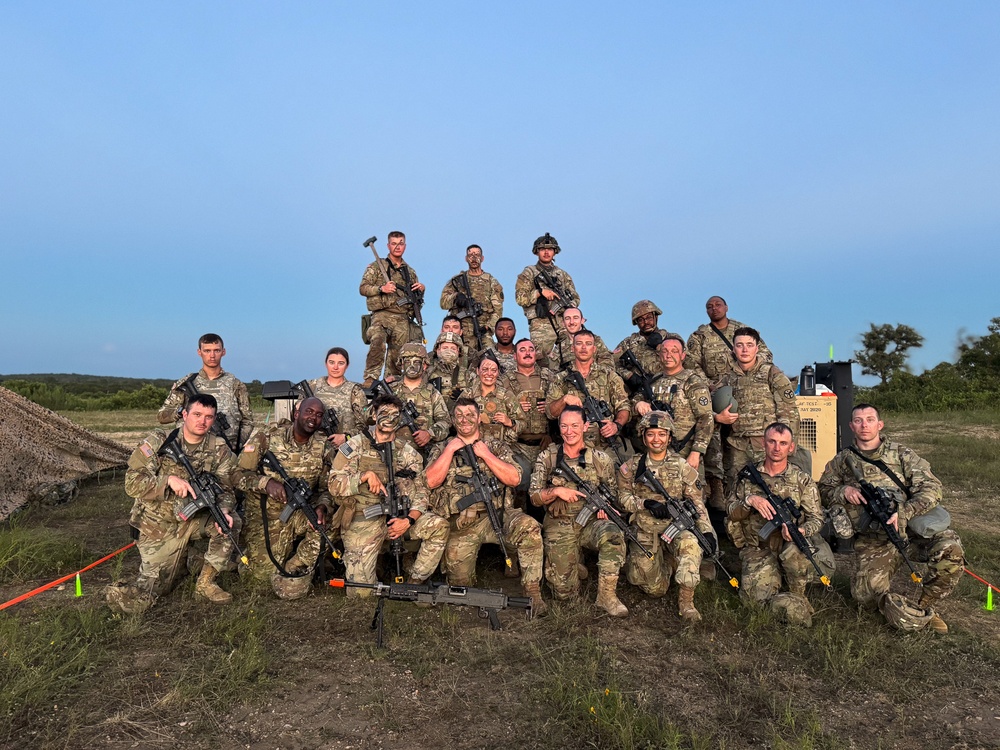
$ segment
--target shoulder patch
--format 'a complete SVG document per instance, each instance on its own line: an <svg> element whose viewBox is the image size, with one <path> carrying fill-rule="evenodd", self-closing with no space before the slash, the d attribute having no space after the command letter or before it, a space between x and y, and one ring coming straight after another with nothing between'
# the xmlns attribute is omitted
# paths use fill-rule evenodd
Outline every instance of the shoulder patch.
<svg viewBox="0 0 1000 750"><path fill-rule="evenodd" d="M346 458L350 456L355 450L350 446L349 442L344 442L337 451Z"/></svg>
<svg viewBox="0 0 1000 750"><path fill-rule="evenodd" d="M628 478L630 477L632 473L631 468L628 461L620 465L619 470L622 476Z"/></svg>
<svg viewBox="0 0 1000 750"><path fill-rule="evenodd" d="M784 397L789 400L793 399L794 397L794 392L790 387L783 392Z"/></svg>
<svg viewBox="0 0 1000 750"><path fill-rule="evenodd" d="M243 453L252 453L256 452L256 445L252 443L248 443L244 446Z"/></svg>
<svg viewBox="0 0 1000 750"><path fill-rule="evenodd" d="M139 448L143 455L148 458L152 458L153 454L153 450L149 443L144 441L140 444Z"/></svg>
<svg viewBox="0 0 1000 750"><path fill-rule="evenodd" d="M705 396L701 396L698 400L699 405L703 406L707 406L709 402L709 399Z"/></svg>

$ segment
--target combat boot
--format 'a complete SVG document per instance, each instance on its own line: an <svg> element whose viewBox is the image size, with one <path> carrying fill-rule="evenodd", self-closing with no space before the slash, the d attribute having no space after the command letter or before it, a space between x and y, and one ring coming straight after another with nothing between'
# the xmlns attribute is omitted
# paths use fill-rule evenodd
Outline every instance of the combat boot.
<svg viewBox="0 0 1000 750"><path fill-rule="evenodd" d="M948 633L948 626L944 620L933 610L932 605L938 601L936 597L925 592L921 596L918 606L928 611L931 616L928 622L928 627L935 632L943 635Z"/></svg>
<svg viewBox="0 0 1000 750"><path fill-rule="evenodd" d="M680 585L678 595L678 612L681 618L689 622L698 622L703 619L695 606L694 601L694 587Z"/></svg>
<svg viewBox="0 0 1000 750"><path fill-rule="evenodd" d="M725 513L726 509L726 502L723 479L713 477L708 479L709 495L707 505L712 508L719 510Z"/></svg>
<svg viewBox="0 0 1000 750"><path fill-rule="evenodd" d="M578 580L582 581L587 579L589 575L589 572L586 566L582 563L578 563L577 566Z"/></svg>
<svg viewBox="0 0 1000 750"><path fill-rule="evenodd" d="M544 617L548 612L548 606L542 597L539 581L534 583L527 583L522 586L523 594L531 599L533 617Z"/></svg>
<svg viewBox="0 0 1000 750"><path fill-rule="evenodd" d="M219 573L209 564L204 564L195 587L195 596L207 599L213 603L223 605L231 603L232 595L220 588L216 582L216 578Z"/></svg>
<svg viewBox="0 0 1000 750"><path fill-rule="evenodd" d="M616 594L616 590L619 578L618 574L602 573L598 579L598 591L595 604L607 612L614 617L624 617L628 615L628 610L624 604L619 600Z"/></svg>

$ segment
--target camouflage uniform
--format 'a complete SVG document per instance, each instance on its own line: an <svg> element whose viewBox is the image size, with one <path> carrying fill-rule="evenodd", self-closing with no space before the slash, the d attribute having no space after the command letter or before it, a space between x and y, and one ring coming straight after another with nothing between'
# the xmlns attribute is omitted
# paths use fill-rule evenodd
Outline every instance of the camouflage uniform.
<svg viewBox="0 0 1000 750"><path fill-rule="evenodd" d="M752 495L763 496L763 490L747 478L741 476L729 498L727 526L731 538L740 552L742 567L740 595L744 600L759 604L769 603L782 589L782 574L788 584L788 589L795 598L796 620L809 625L812 610L805 597L805 587L816 574L807 557L791 542L785 542L779 526L765 541L758 534L767 521L745 501ZM809 475L789 463L783 473L773 477L764 472L762 460L757 466L764 481L775 495L790 498L803 513L798 522L804 536L813 544L819 539L818 533L824 519L816 486ZM829 574L832 557L825 549L820 557L827 563L825 573Z"/></svg>
<svg viewBox="0 0 1000 750"><path fill-rule="evenodd" d="M494 389L491 393L484 395L482 383L477 380L462 392L461 396L475 400L480 410L480 420L479 431L485 437L490 437L509 445L515 442L521 427L518 421L521 410L515 394L498 385ZM513 422L513 427L508 427L504 424L492 422L492 416L498 413L506 416Z"/></svg>
<svg viewBox="0 0 1000 750"><path fill-rule="evenodd" d="M193 384L199 393L210 395L216 398L218 404L217 415L226 415L230 429L225 431L225 436L233 446L239 447L248 439L254 428L254 420L246 386L233 375L223 370L217 378L209 380L203 368L198 372ZM175 383L157 415L157 422L165 425L174 424L179 419L181 410L185 404L185 397L179 386L191 376L190 374Z"/></svg>
<svg viewBox="0 0 1000 750"><path fill-rule="evenodd" d="M543 531L546 578L557 600L575 598L579 592L579 565L581 561L580 548L598 552L598 568L600 575L617 576L625 560L626 546L623 534L611 520L599 520L595 513L582 528L575 523L576 516L584 507L584 501L569 503L557 499L546 507ZM541 506L540 492L547 487L566 486L575 489L576 484L555 469L562 449L561 445L551 445L539 454L531 479L530 494L533 503ZM598 450L587 448L581 457L585 459L585 465L578 459L565 458L567 462L582 480L594 484L603 483L612 489L615 485L614 465L608 455Z"/></svg>
<svg viewBox="0 0 1000 750"><path fill-rule="evenodd" d="M459 452L453 459L443 485L430 492L435 512L451 521L445 556L448 584L459 586L473 586L476 580L476 562L481 545L485 543L499 544L483 504L478 502L460 513L457 503L472 491L469 484L457 481L459 477L466 478L473 476L473 471ZM537 584L541 581L543 552L541 526L536 520L513 507L509 488L503 488L500 497L494 496L493 501L500 515L505 543L509 553L515 553L520 565L522 586ZM517 466L507 443L486 436L483 440L490 451L502 461ZM477 457L477 463L484 478L490 477L491 473L485 462Z"/></svg>
<svg viewBox="0 0 1000 750"><path fill-rule="evenodd" d="M477 276L467 273L470 288L474 300L482 305L482 314L478 317L483 340L484 348L493 343L493 334L497 322L503 315L504 291L498 280L486 271ZM458 276L451 279L442 290L440 301L441 308L456 316L467 313L466 309L456 305L456 299L462 287ZM461 321L463 337L473 351L478 351L471 317L463 317Z"/></svg>
<svg viewBox="0 0 1000 750"><path fill-rule="evenodd" d="M541 296L533 282L543 268L551 279L565 291L565 297L552 301L553 307L557 302L560 310L566 307L579 307L580 299L572 279L568 273L553 263L547 267L538 263L526 267L517 278L515 289L515 302L522 307L529 324L529 335L536 348L539 357L544 357L556 344L558 332L564 328L559 314L538 318L536 306Z"/></svg>
<svg viewBox="0 0 1000 750"><path fill-rule="evenodd" d="M244 526L245 551L250 560L250 573L256 580L269 582L277 595L284 599L295 599L307 595L321 546L321 537L310 525L302 511L296 511L286 524L278 519L286 506L268 497L266 487L268 480L283 481L277 472L259 466L262 457L270 449L290 477L303 479L313 492L312 505L333 508L326 487L336 449L319 430L303 445L295 441L292 423L283 421L254 431L238 458L239 469L234 476L234 486L247 493L246 519ZM272 554L288 573L305 573L299 577L286 577L281 575L268 556L264 532L263 512L267 514L267 529Z"/></svg>
<svg viewBox="0 0 1000 750"><path fill-rule="evenodd" d="M323 402L325 408L335 410L339 421L338 431L350 437L363 431L367 425L367 410L368 402L363 389L359 384L346 380L338 386L330 386L325 376L307 381L315 396ZM304 400L304 396L297 399L297 404Z"/></svg>
<svg viewBox="0 0 1000 750"><path fill-rule="evenodd" d="M857 467L868 483L887 490L898 499L899 533L905 540L909 536L911 558L926 562L929 568L923 582L923 593L936 601L950 595L962 577L964 565L964 551L958 534L949 528L925 538L919 537L906 527L911 520L932 510L940 504L942 496L942 484L932 472L927 461L916 455L912 450L894 442L883 440L875 451L861 453L870 459L883 461L906 486L910 497L905 496L888 475L879 468L862 460L848 449L841 451L828 464L820 480L819 487L825 507L843 506L856 530L862 507L845 501L844 491L847 486L860 487L851 466ZM855 545L858 561L858 569L851 583L852 597L861 604L872 605L889 590L891 579L902 562L899 553L876 522L867 531L858 533Z"/></svg>
<svg viewBox="0 0 1000 750"><path fill-rule="evenodd" d="M588 376L584 378L584 382L592 397L598 400L607 402L611 412L609 419L613 420L616 414L621 410L630 411L630 405L623 381L613 368L593 362ZM560 373L553 380L546 394L546 413L551 418L556 418L551 410L554 402L568 394L576 395L583 401L584 395L571 385L564 374ZM591 423L588 427L585 436L587 445L607 451L609 443L599 432L600 425ZM575 365L568 372L579 371Z"/></svg>
<svg viewBox="0 0 1000 750"><path fill-rule="evenodd" d="M340 527L345 548L344 559L347 580L375 584L377 558L384 542L388 539L387 526L388 519L383 515L372 519L365 519L363 512L366 507L379 504L384 500L384 496L373 494L360 476L372 470L383 483L387 483L387 470L381 454L373 445L369 434L353 436L339 449L329 480L329 492L341 509ZM410 510L419 510L421 515L404 536L422 541L418 554L410 572L411 579L423 581L432 575L444 552L448 536L448 522L428 509L428 495L421 456L409 443L398 437L393 442L393 460L398 496L410 498ZM370 592L348 588L347 596L365 596Z"/></svg>
<svg viewBox="0 0 1000 750"><path fill-rule="evenodd" d="M469 364L468 383L478 379L478 374L477 369L482 359L482 356L488 353L498 362L501 376L516 369L516 360L514 350L508 353L499 351L496 346L489 346L482 354L474 358Z"/></svg>
<svg viewBox="0 0 1000 750"><path fill-rule="evenodd" d="M520 406L521 397L525 398L533 405L540 401L545 402L545 395L556 375L549 369L536 365L532 375L523 375L516 368L501 377L497 384L513 394L517 412L515 420L519 426L519 431L514 449L516 453L526 458L532 468L544 441L549 439L549 419L545 412L533 409L525 413Z"/></svg>
<svg viewBox="0 0 1000 750"><path fill-rule="evenodd" d="M435 356L432 356L430 364L424 375L424 381L433 385L443 397L449 414L454 407L454 402L469 383L469 371L466 365L461 361L453 365L449 365Z"/></svg>
<svg viewBox="0 0 1000 750"><path fill-rule="evenodd" d="M667 405L667 410L673 419L675 434L672 434L671 448L685 458L693 451L705 456L715 425L708 384L696 371L683 370L675 375L663 374L652 383L653 398ZM640 393L633 397L633 407L640 401L644 401L645 397ZM699 475L704 475L702 462L699 466Z"/></svg>
<svg viewBox="0 0 1000 750"><path fill-rule="evenodd" d="M572 347L573 341L573 335L564 328L560 328L557 341L548 352L547 359L549 367L555 370L567 369L573 365L575 357ZM614 369L616 362L615 358L601 337L595 334L594 339L596 349L594 361Z"/></svg>
<svg viewBox="0 0 1000 750"><path fill-rule="evenodd" d="M669 519L658 520L642 505L646 499L662 502L663 498L654 490L635 478L642 455L634 456L621 466L618 475L618 495L623 508L632 514L631 522L637 526L636 534L640 542L655 555L651 560L636 549L631 550L626 565L628 581L653 597L663 596L668 590L671 572L679 586L696 587L700 581L699 570L703 553L693 533L684 531L667 544L660 536L671 523ZM697 528L704 534L715 536L702 500L703 491L697 472L678 454L669 452L661 462L646 457L645 468L657 478L671 497L679 499L683 497L692 501L698 510Z"/></svg>
<svg viewBox="0 0 1000 750"><path fill-rule="evenodd" d="M207 509L202 510L186 521L180 519L178 513L193 498L180 498L168 486L168 477L173 476L189 481L190 477L186 470L171 459L157 454L167 437L163 430L156 430L132 452L124 481L126 493L135 500L129 522L140 533L136 545L141 558L139 572L133 584L109 590L109 604L125 605L124 611L135 611L128 606L142 600L147 606L171 590L185 562L189 541L208 538L208 547L203 563L220 572L228 564L233 548L228 536L218 533ZM235 498L231 490L233 473L236 469L235 457L221 438L207 433L200 443L190 444L183 439L183 431L178 431L177 443L198 473L206 472L214 475L224 490L219 497L220 507L232 516L234 538L238 538L242 520L234 510Z"/></svg>
<svg viewBox="0 0 1000 750"><path fill-rule="evenodd" d="M661 373L662 365L659 354L656 348L649 345L645 336L637 331L624 339L619 343L613 352L612 365L616 367L619 374L626 382L630 375L634 374L632 370L624 367L618 362L618 358L627 351L631 351L636 357L643 369L649 374ZM663 341L671 333L661 328L657 331Z"/></svg>
<svg viewBox="0 0 1000 750"><path fill-rule="evenodd" d="M400 427L396 438L405 440L423 456L427 456L436 444L446 439L452 426L452 421L443 397L433 385L424 381L412 389L401 380L393 384L393 391L403 403L412 402L416 407L418 414L416 421L418 428L426 430L432 434L431 442L423 448L418 447L414 441L409 428Z"/></svg>
<svg viewBox="0 0 1000 750"><path fill-rule="evenodd" d="M422 342L423 334L419 327L410 321L414 312L403 291L419 281L416 272L404 262L398 267L386 258L368 265L363 275L358 292L367 298L367 308L372 314L371 324L368 332L370 344L365 366L364 377L365 381L378 379L385 363L386 375L400 376L397 361L401 346L410 342ZM387 268L389 279L397 285L395 294L382 294L380 288L386 283L381 270ZM403 268L407 269L409 277L409 286L404 278Z"/></svg>

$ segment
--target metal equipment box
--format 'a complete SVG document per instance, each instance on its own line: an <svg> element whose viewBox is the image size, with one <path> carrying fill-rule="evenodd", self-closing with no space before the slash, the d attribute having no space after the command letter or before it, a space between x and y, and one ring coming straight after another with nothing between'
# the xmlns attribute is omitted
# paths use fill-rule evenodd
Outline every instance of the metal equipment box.
<svg viewBox="0 0 1000 750"><path fill-rule="evenodd" d="M812 476L815 481L819 480L827 464L837 452L837 397L832 395L818 396L799 396L795 397L800 417L800 426L797 449L804 449L812 453Z"/></svg>

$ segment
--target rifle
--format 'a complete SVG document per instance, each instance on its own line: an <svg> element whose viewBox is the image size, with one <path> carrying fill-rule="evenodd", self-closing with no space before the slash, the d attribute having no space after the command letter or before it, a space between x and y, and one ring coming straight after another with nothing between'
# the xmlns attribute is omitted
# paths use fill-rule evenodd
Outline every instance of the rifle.
<svg viewBox="0 0 1000 750"><path fill-rule="evenodd" d="M408 267L404 263L399 269L404 281L404 289L400 290L404 293L404 299L400 299L396 304L400 306L411 306L413 311L411 317L420 328L422 332L424 324L421 310L424 298L423 291L417 292L413 290L410 280ZM381 263L381 259L374 245L377 240L376 236L371 236L362 245L371 249L386 284L390 283L388 271ZM424 344L427 338L422 336ZM386 260L387 267L391 261Z"/></svg>
<svg viewBox="0 0 1000 750"><path fill-rule="evenodd" d="M632 390L633 394L641 391L644 400L651 404L653 410L664 411L674 417L673 409L670 403L656 399L653 394L652 385L655 381L663 376L661 373L654 376L645 370L635 355L631 350L627 350L620 355L619 360L620 365L634 372L625 382Z"/></svg>
<svg viewBox="0 0 1000 750"><path fill-rule="evenodd" d="M286 494L287 502L279 517L280 523L287 523L296 511L301 511L312 529L319 534L334 558L341 559L341 554L334 546L320 522L317 514L311 503L313 491L304 479L291 477L274 454L269 449L261 459L261 466L277 473L281 478ZM265 516L264 520L265 538L268 555L281 574L286 577L300 577L305 574L289 574L274 558L271 552L269 539L267 535L268 523Z"/></svg>
<svg viewBox="0 0 1000 750"><path fill-rule="evenodd" d="M171 459L183 467L188 472L191 486L194 492L194 498L179 511L178 515L182 520L187 521L202 509L207 508L214 522L229 539L244 565L249 566L249 559L240 547L233 533L233 528L219 505L218 496L224 492L214 476L207 472L199 474L179 446L176 432L161 446L159 453Z"/></svg>
<svg viewBox="0 0 1000 750"><path fill-rule="evenodd" d="M597 399L591 395L582 375L578 370L570 369L566 375L566 380L578 391L583 394L582 402L585 421L598 425L602 422L613 420L614 415L606 401ZM613 440L609 440L608 443L614 451L620 463L624 461L624 455L622 451L623 441L619 433Z"/></svg>
<svg viewBox="0 0 1000 750"><path fill-rule="evenodd" d="M771 534L781 526L786 526L793 543L812 565L817 573L822 583L827 587L831 587L830 579L825 575L818 565L813 555L813 548L798 527L798 521L802 514L801 508L797 507L790 497L782 498L777 496L764 481L756 467L750 462L740 471L737 477L747 479L760 488L763 492L766 499L774 511L775 517L766 523L759 531L759 535L762 540L766 540Z"/></svg>
<svg viewBox="0 0 1000 750"><path fill-rule="evenodd" d="M706 537L697 527L698 510L692 501L686 498L675 499L671 497L658 479L645 465L645 456L640 461L640 469L635 478L663 497L672 521L661 534L661 539L668 544L683 531L690 531L696 539L705 557L712 560L722 570L733 588L740 588L737 579L728 572L721 561L721 552L717 544L714 552Z"/></svg>
<svg viewBox="0 0 1000 750"><path fill-rule="evenodd" d="M578 490L585 494L585 504L573 522L582 527L599 511L604 511L608 519L612 521L622 532L626 539L634 544L650 559L654 557L653 553L643 546L628 522L623 517L621 513L614 504L615 500L609 489L602 483L598 483L597 487L582 479L567 463L560 446L556 471L560 471L576 484Z"/></svg>
<svg viewBox="0 0 1000 750"><path fill-rule="evenodd" d="M482 351L484 347L483 342L483 334L479 319L483 312L483 305L473 298L467 272L463 272L452 279L452 284L466 300L464 305L458 305L464 309L455 315L460 319L471 318L474 336L477 342L477 350Z"/></svg>
<svg viewBox="0 0 1000 750"><path fill-rule="evenodd" d="M321 431L325 432L328 436L337 433L339 428L339 417L335 409L331 407L325 409L320 428ZM295 387L301 391L306 398L316 398L315 393L307 380L301 380Z"/></svg>
<svg viewBox="0 0 1000 750"><path fill-rule="evenodd" d="M238 454L240 451L238 447L232 444L226 434L231 429L231 425L225 413L217 409L214 421L210 430L211 433L223 439L233 453ZM201 395L194 384L196 378L198 373L193 373L176 387L185 397L185 401L188 402L195 397ZM240 435L237 431L237 441Z"/></svg>
<svg viewBox="0 0 1000 750"><path fill-rule="evenodd" d="M874 522L883 529L889 540L895 547L911 571L911 579L916 583L920 583L923 579L918 573L913 564L906 555L905 551L909 544L889 522L889 518L898 511L898 504L892 494L884 488L875 486L863 479L863 475L855 465L850 465L860 485L860 491L865 501L859 521L859 531L867 531Z"/></svg>
<svg viewBox="0 0 1000 750"><path fill-rule="evenodd" d="M400 426L407 427L413 434L420 429L416 422L419 415L415 405L412 401L408 400L403 403L403 407L400 414ZM390 384L383 379L380 379L373 382L366 392L366 396L372 401L380 395L395 396Z"/></svg>
<svg viewBox="0 0 1000 750"><path fill-rule="evenodd" d="M560 284L550 276L544 268L537 266L538 271L533 280L534 286L539 293L539 297L536 303L536 315L541 318L547 318L561 313L567 306L565 292ZM546 288L557 294L557 300L547 300L541 292Z"/></svg>
<svg viewBox="0 0 1000 750"><path fill-rule="evenodd" d="M460 586L450 586L429 581L421 584L394 583L390 584L377 583L371 584L354 582L344 579L329 580L329 585L336 588L362 588L372 590L379 601L370 628L377 631L377 648L383 647L384 602L388 599L431 605L445 604L478 608L480 617L488 619L492 630L501 630L501 625L496 612L509 608L526 610L529 620L532 614L531 599L527 597L509 596L500 591Z"/></svg>
<svg viewBox="0 0 1000 750"><path fill-rule="evenodd" d="M387 524L393 519L406 517L410 508L410 499L406 497L400 497L396 485L396 473L393 460L393 442L377 443L371 438L373 448L379 452L387 469L387 479L385 483L386 502L370 506L364 509L364 517L369 520L383 515L387 517ZM389 550L395 559L396 572L394 579L395 583L400 584L404 581L402 560L405 551L402 536L389 540Z"/></svg>
<svg viewBox="0 0 1000 750"><path fill-rule="evenodd" d="M496 536L508 569L512 568L512 561L507 551L503 531L501 516L493 502L494 496L500 493L501 488L495 477L491 475L485 478L478 464L476 456L471 445L464 445L461 452L466 462L472 469L473 473L471 477L456 477L457 482L469 485L473 491L459 500L457 506L460 512L475 504L481 502L485 508L493 531Z"/></svg>

